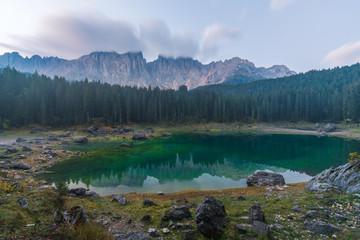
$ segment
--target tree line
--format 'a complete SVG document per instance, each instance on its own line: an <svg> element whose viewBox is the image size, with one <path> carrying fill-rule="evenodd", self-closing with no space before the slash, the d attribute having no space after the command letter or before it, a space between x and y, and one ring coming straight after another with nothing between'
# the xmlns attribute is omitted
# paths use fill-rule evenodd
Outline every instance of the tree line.
<svg viewBox="0 0 360 240"><path fill-rule="evenodd" d="M358 63L352 66L319 71L314 71L283 78L262 80L244 84L232 85L220 85L204 87L189 91L185 86L181 86L178 90L153 88L144 88L114 85L89 80L70 82L61 77L50 78L46 76L37 74L27 75L8 67L0 71L0 126L4 128L11 126L17 127L38 124L52 126L67 126L91 123L95 121L100 121L108 125L116 125L126 123L148 123L171 122L175 123L208 122L229 122L240 121L244 122L257 121L265 122L286 121L308 121L312 122L327 121L342 121L347 118L357 122L360 117L360 67Z"/></svg>

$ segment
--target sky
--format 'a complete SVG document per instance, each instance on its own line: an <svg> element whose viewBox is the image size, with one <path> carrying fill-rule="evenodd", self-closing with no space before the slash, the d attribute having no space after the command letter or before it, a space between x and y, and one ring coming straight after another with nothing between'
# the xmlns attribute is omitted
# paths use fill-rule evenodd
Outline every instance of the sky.
<svg viewBox="0 0 360 240"><path fill-rule="evenodd" d="M114 51L121 53L132 51L142 51L147 61L152 61L159 55L170 57L192 57L204 63L238 57L252 61L257 66L269 67L276 64L284 64L294 71L303 72L314 69L332 68L337 66L350 65L360 61L360 33L358 25L360 21L360 1L356 0L210 0L60 0L1 0L0 13L0 54L16 51L25 56L39 55L43 57L48 56L56 56L67 59L75 59L95 51Z"/></svg>

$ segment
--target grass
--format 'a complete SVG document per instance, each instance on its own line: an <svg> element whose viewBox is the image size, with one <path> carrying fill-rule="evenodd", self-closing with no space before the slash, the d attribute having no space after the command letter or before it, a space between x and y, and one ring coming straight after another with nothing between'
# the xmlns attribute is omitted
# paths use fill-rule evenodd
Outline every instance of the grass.
<svg viewBox="0 0 360 240"><path fill-rule="evenodd" d="M277 222L285 227L284 231L274 231L268 239L305 239L319 239L319 235L307 232L304 228L304 219L299 218L309 210L320 207L326 207L336 211L340 204L345 208L348 202L352 204L357 201L350 195L343 194L339 195L326 194L321 198L314 194L301 192L304 186L303 184L294 184L287 190L278 192L277 196L265 197L266 188L233 189L217 191L189 191L178 193L161 195L151 194L128 194L124 195L130 202L125 206L111 202L111 197L96 198L90 197L83 198L65 197L65 208L69 209L75 205L82 205L89 219L88 223L73 230L61 229L52 233L53 214L58 193L51 190L14 192L0 199L0 236L7 239L32 238L75 239L111 239L111 234L97 222L108 221L106 227L110 227L124 231L136 230L146 232L148 228L155 227L160 231L160 235L167 239L182 239L182 229L170 229L170 233L166 235L160 230L168 224L160 222L162 215L174 204L180 205L185 204L189 206L193 217L195 217L196 205L200 203L205 195L213 195L222 202L231 221L225 231L223 239L261 239L261 236L255 236L250 232L240 236L234 228L234 224L248 223L240 217L248 216L248 210L254 202L259 203L264 211L267 224L273 224ZM358 231L344 225L345 231L341 234L337 234L337 239L358 239L360 235ZM297 203L303 210L300 214L289 211L297 198ZM151 198L157 203L153 206L143 206L141 201L145 198ZM17 199L21 197L27 200L29 207L24 209L18 205ZM337 204L324 204L324 198L334 198ZM140 219L147 214L152 218L150 222L141 222ZM176 204L173 200L187 198L188 203L180 202ZM122 216L121 220L116 220L111 217L115 214ZM239 195L245 196L246 200L242 201L236 200ZM195 227L195 222L190 219L189 223ZM196 239L205 239L199 234ZM126 223L132 218L132 224ZM327 219L331 222L336 223L331 219Z"/></svg>

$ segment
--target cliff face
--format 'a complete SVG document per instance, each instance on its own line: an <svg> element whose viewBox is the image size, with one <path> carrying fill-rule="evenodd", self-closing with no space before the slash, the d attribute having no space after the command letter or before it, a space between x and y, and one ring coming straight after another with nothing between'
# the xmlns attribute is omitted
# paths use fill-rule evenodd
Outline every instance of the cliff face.
<svg viewBox="0 0 360 240"><path fill-rule="evenodd" d="M0 55L0 67L10 66L15 68L20 71L32 73L36 71L40 74L42 74L52 77L56 75L64 77L69 80L83 80L87 78L90 80L96 80L113 84L145 87L150 86L155 87L176 89L182 85L187 85L189 89L211 84L246 82L266 78L272 78L288 76L296 73L289 70L286 66L280 65L276 65L269 68L256 68L254 64L246 60L236 57L229 60L214 62L205 65L191 58L168 58L160 56L155 61L147 63L141 52L131 52L123 54L119 54L114 52L96 52L86 55L74 60L67 60L54 57L46 57L42 58L37 55L24 58L16 52Z"/></svg>

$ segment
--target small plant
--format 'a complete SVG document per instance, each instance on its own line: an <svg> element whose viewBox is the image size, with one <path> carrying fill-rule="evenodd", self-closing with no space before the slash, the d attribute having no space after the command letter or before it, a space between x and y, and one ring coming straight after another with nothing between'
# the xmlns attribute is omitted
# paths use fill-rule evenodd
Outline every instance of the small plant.
<svg viewBox="0 0 360 240"><path fill-rule="evenodd" d="M358 164L360 161L360 154L358 152L354 152L349 154L349 160L348 158L349 163L353 166Z"/></svg>
<svg viewBox="0 0 360 240"><path fill-rule="evenodd" d="M66 183L64 182L57 182L55 185L58 190L58 192L60 196L64 196L66 195L68 191L68 187Z"/></svg>
<svg viewBox="0 0 360 240"><path fill-rule="evenodd" d="M8 193L12 192L16 190L16 186L14 186L5 181L0 181L0 192L3 192Z"/></svg>

